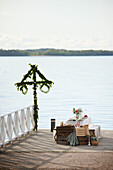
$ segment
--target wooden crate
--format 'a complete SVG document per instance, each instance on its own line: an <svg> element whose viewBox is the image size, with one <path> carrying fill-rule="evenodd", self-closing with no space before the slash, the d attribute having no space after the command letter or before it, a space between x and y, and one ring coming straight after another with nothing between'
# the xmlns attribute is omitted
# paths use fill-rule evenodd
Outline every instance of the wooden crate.
<svg viewBox="0 0 113 170"><path fill-rule="evenodd" d="M56 142L57 144L61 144L68 145L69 144L66 139L70 133L71 134L74 130L75 132L75 127L73 126L60 126L56 127Z"/></svg>
<svg viewBox="0 0 113 170"><path fill-rule="evenodd" d="M77 127L76 130L76 134L80 145L88 145L88 140L89 140L87 136L86 138L86 128L84 127Z"/></svg>
<svg viewBox="0 0 113 170"><path fill-rule="evenodd" d="M76 127L76 134L77 138L79 136L86 136L86 132L84 127Z"/></svg>
<svg viewBox="0 0 113 170"><path fill-rule="evenodd" d="M80 145L88 145L88 137L84 136L77 136L78 140Z"/></svg>
<svg viewBox="0 0 113 170"><path fill-rule="evenodd" d="M56 128L56 135L59 136L67 136L75 130L75 127L73 126L60 126L62 127L58 126Z"/></svg>

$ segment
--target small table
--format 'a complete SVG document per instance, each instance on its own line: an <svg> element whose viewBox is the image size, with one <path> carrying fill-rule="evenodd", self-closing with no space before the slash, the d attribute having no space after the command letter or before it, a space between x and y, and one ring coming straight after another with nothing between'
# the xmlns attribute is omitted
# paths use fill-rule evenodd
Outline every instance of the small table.
<svg viewBox="0 0 113 170"><path fill-rule="evenodd" d="M80 126L89 125L89 131L94 134L94 136L95 134L97 138L101 138L101 129L100 125L94 125L92 120L91 117L87 117L87 118L81 121L80 122ZM70 125L68 124L75 125L76 124L76 120L72 119L74 120L68 120L66 121L66 125ZM91 132L91 131L92 131L93 132Z"/></svg>

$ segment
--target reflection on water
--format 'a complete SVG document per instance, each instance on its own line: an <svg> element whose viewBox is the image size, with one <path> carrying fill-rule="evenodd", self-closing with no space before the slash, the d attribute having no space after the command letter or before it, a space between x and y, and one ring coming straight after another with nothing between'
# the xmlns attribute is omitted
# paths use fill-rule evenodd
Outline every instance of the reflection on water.
<svg viewBox="0 0 113 170"><path fill-rule="evenodd" d="M113 66L113 57L104 57L0 57L0 114L5 114L19 109L33 104L32 95L32 87L29 87L28 94L24 95L17 91L14 85L17 82L21 80L23 75L26 74L29 69L29 63L38 65L40 70L46 77L54 82L54 84L52 88L48 94L45 94L39 91L38 90L39 114L39 128L50 128L50 119L55 117L57 124L62 121L65 121L69 118L73 117L72 111L73 107L80 107L87 110L87 114L92 117L94 123L101 125L102 129L113 129Z"/></svg>

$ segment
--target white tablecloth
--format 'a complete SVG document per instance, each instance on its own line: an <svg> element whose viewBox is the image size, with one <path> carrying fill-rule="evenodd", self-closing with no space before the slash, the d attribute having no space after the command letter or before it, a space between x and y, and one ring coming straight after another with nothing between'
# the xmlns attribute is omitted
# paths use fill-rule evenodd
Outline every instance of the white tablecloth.
<svg viewBox="0 0 113 170"><path fill-rule="evenodd" d="M93 123L90 117L87 118L82 121L80 121L80 126L89 125L89 124L93 124ZM75 125L77 123L76 120L67 120L66 123L66 125L73 124L71 125Z"/></svg>
<svg viewBox="0 0 113 170"><path fill-rule="evenodd" d="M93 124L89 125L89 130L95 130L95 134L98 139L102 137L101 134L101 129L100 125L93 125L95 124L91 125Z"/></svg>

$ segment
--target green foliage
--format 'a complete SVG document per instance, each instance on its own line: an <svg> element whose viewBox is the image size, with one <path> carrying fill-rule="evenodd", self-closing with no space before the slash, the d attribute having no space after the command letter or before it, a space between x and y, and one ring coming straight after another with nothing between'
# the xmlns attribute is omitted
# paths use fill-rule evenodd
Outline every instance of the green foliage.
<svg viewBox="0 0 113 170"><path fill-rule="evenodd" d="M113 51L101 50L73 50L57 49L51 49L45 48L47 49L41 49L25 50L4 50L0 49L0 56L98 56L113 55Z"/></svg>
<svg viewBox="0 0 113 170"><path fill-rule="evenodd" d="M39 85L39 89L43 92L45 93L49 92L49 91L52 86L52 84L55 84L51 81L46 79L44 75L38 70L38 65L33 65L29 64L31 68L28 72L28 73L24 75L22 80L20 80L22 81L17 83L14 85L18 88L16 89L20 91L24 94L26 94L28 90L28 86L31 85L33 85L33 89L34 105L34 116L33 114L35 125L34 129L38 130L37 129L37 125L38 113L37 96L37 88ZM36 76L37 73L39 77L40 77L41 81L37 81ZM32 81L26 81L27 78L31 78L30 79L32 78ZM47 87L47 90L43 90L44 85L45 86Z"/></svg>
<svg viewBox="0 0 113 170"><path fill-rule="evenodd" d="M30 54L25 50L4 50L0 49L0 56L28 56Z"/></svg>

